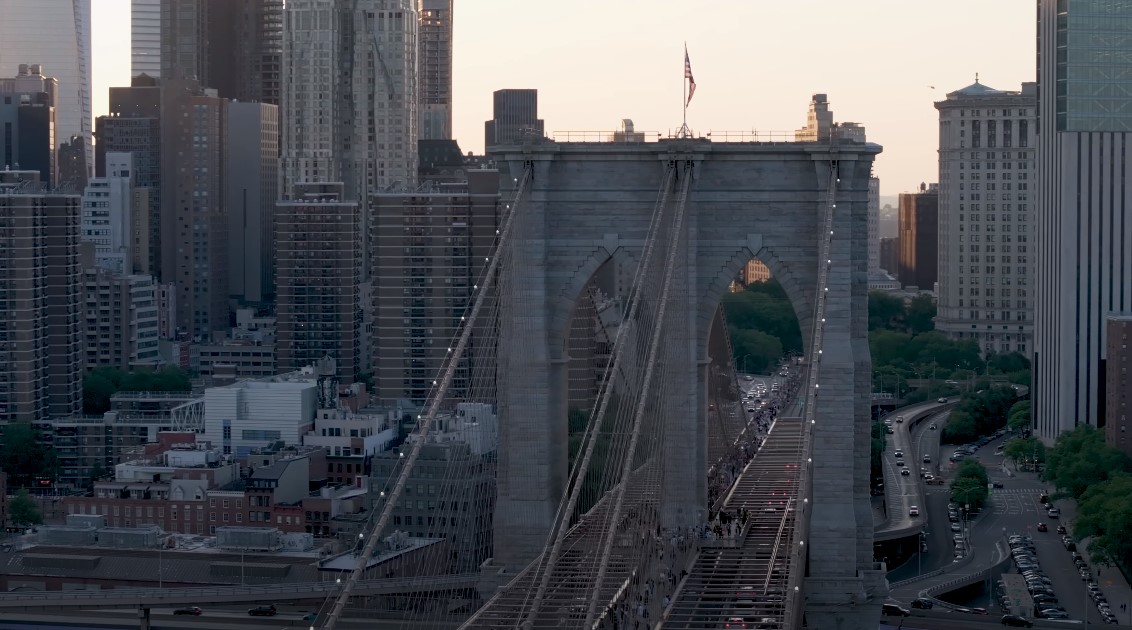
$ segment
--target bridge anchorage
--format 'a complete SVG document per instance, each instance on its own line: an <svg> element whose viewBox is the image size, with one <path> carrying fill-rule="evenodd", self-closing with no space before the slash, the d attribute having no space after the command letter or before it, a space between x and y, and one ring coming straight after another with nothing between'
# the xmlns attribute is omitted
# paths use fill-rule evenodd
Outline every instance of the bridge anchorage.
<svg viewBox="0 0 1132 630"><path fill-rule="evenodd" d="M413 436L378 496L354 571L344 582L322 627L332 629L384 536L397 529L444 538L447 547L420 570L426 574L463 573L472 558L480 565L479 591L405 595L394 604L415 619L449 620L474 609L464 628L613 628L648 614L650 625L675 629L725 623L736 616L772 628L875 629L886 590L883 565L873 563L869 475L870 358L867 340L867 182L878 146L850 141L814 143L715 143L697 138L650 143L540 143L504 148L496 155L507 190L494 235L496 252L486 260L470 306ZM807 346L798 389L731 490L710 505L707 479L711 369L708 346L722 296L744 263L761 259L783 285L798 316ZM436 457L449 426L478 403L498 413L498 449ZM581 308L597 314L602 378L581 387L576 376L578 346L570 340ZM467 517L436 520L426 517L428 504L447 505ZM486 561L474 552L493 549ZM484 483L467 481L482 472Z"/></svg>

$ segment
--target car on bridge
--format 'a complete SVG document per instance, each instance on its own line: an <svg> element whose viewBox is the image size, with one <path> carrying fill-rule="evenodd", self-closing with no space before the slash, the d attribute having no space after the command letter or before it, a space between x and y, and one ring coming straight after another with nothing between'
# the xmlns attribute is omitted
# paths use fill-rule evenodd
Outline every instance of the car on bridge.
<svg viewBox="0 0 1132 630"><path fill-rule="evenodd" d="M178 608L173 611L173 615L187 615L200 616L203 612L201 608L196 606L189 606L187 607Z"/></svg>
<svg viewBox="0 0 1132 630"><path fill-rule="evenodd" d="M262 606L262 605L248 610L248 615L253 616L274 616L278 613L276 607L273 605Z"/></svg>
<svg viewBox="0 0 1132 630"><path fill-rule="evenodd" d="M911 602L911 607L915 609L925 609L923 610L933 609L934 603L931 599L922 597L915 599Z"/></svg>
<svg viewBox="0 0 1132 630"><path fill-rule="evenodd" d="M887 616L892 616L907 617L911 615L910 611L896 604L886 603L882 605L882 615Z"/></svg>
<svg viewBox="0 0 1132 630"><path fill-rule="evenodd" d="M1008 614L1001 617L1001 624L1005 626L1031 628L1033 627L1033 622L1021 616Z"/></svg>

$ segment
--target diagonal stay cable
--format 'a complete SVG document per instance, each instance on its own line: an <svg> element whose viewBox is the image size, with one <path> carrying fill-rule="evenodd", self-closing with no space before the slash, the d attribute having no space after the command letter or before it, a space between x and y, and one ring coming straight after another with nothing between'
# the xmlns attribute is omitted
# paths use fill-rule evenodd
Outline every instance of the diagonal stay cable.
<svg viewBox="0 0 1132 630"><path fill-rule="evenodd" d="M608 569L609 557L616 534L616 527L621 515L627 483L631 476L633 460L639 437L647 400L647 396L655 370L657 353L664 330L666 306L675 270L679 242L682 237L684 214L691 178L691 162L686 162L683 185L673 216L671 243L665 265L662 288L658 305L658 311L646 362L644 379L637 403L628 449L624 456L620 478L623 482L614 490L616 495L610 522L613 528L605 539L594 585L593 595L589 601L585 627L589 628L593 626L602 584Z"/></svg>
<svg viewBox="0 0 1132 630"><path fill-rule="evenodd" d="M562 547L569 519L577 504L605 418L614 383L621 366L624 346L629 335L629 329L636 317L643 291L639 289L631 297L628 312L617 332L606 375L602 383L602 391L596 411L591 416L591 428L586 431L589 437L583 457L575 467L575 477L570 493L559 512L559 517L552 546L528 616L528 626L539 611ZM675 171L675 164L669 164L662 182L662 193L654 213L655 225L657 232L663 220ZM655 232L646 244L645 250L638 267L638 278L651 264L657 238ZM627 483L628 476L624 476L622 483Z"/></svg>
<svg viewBox="0 0 1132 630"><path fill-rule="evenodd" d="M518 202L531 177L531 169L528 165L516 190L510 213L505 221L495 254L492 258L485 274L482 287L466 320L455 348L448 358L442 378L425 414L419 416L418 431L419 439L415 440L407 456L396 484L387 498L381 514L374 526L353 570L347 579L331 611L323 625L323 630L334 630L355 585L364 571L380 540L380 534L386 527L403 492L432 424L455 373L457 365L466 348L474 328L474 324L492 284L499 266L500 252L506 248L515 216L520 211Z"/></svg>

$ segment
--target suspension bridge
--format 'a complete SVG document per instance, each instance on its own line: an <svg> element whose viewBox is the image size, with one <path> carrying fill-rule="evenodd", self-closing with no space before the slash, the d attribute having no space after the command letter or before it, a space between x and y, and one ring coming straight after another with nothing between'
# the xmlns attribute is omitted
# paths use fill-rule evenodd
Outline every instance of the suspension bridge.
<svg viewBox="0 0 1132 630"><path fill-rule="evenodd" d="M886 589L884 565L874 562L869 483L871 363L867 339L867 188L877 145L834 139L824 142L713 142L707 139L675 138L646 143L534 142L497 151L504 191L490 256L476 263L482 267L467 307L451 313L461 326L392 475L383 480L362 534L354 570L334 585L313 627L334 630L350 602L364 608L380 597L412 623L466 618L465 629L622 628L643 620L648 627L679 629L711 627L876 629ZM764 262L783 286L797 315L806 344L797 390L759 441L747 419L736 424L716 383L721 368L709 356L714 326L726 326L718 307L733 278L752 257ZM457 543L487 509L492 555L481 563L474 589L456 552L430 556L413 569L420 578L393 598L369 562L383 539L396 530ZM421 464L421 454L460 403L485 403L498 411L498 446L480 463L495 479L468 494L454 494L467 465ZM600 377L589 384L573 377L580 359L570 354L582 297L609 296L617 311L601 328ZM729 453L745 452L733 483L718 497L709 488L708 471L724 464ZM405 516L412 505L444 516ZM571 428L570 415L585 417L585 425Z"/></svg>
<svg viewBox="0 0 1132 630"><path fill-rule="evenodd" d="M493 555L481 566L481 603L464 628L612 628L648 616L650 627L689 628L740 621L747 628L875 628L885 590L884 566L873 562L868 483L870 364L867 336L867 181L878 146L834 139L823 143L714 143L700 138L634 144L534 142L497 153L506 190L493 257L488 257L457 337L398 473L375 510L371 532L388 532L396 503L404 499L412 468L439 412L459 401L485 401L498 406L500 428L494 504ZM742 266L753 257L765 263L787 291L807 341L801 388L725 497L710 505L707 476L713 408L708 340L721 297ZM601 380L588 394L585 431L569 433L566 418L578 396L569 377L571 320L580 299L595 283L622 300ZM372 534L321 627L333 629L380 538ZM703 534L725 519L732 535L716 540ZM421 597L412 606L423 615L441 612Z"/></svg>

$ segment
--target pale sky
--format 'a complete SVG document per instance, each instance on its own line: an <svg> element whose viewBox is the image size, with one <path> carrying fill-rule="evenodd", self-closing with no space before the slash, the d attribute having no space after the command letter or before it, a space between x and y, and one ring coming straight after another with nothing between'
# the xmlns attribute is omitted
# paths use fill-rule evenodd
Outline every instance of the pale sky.
<svg viewBox="0 0 1132 630"><path fill-rule="evenodd" d="M454 131L463 151L483 152L483 122L491 117L491 92L504 88L536 88L547 131L613 131L623 117L634 119L638 131L668 132L682 124L683 44L686 40L698 89L688 111L688 123L697 134L726 131L787 131L803 126L811 94L828 93L835 121L865 124L869 140L885 146L875 165L883 195L896 195L937 179L938 117L932 103L973 82L977 71L981 82L996 89L1015 90L1035 76L1035 0L713 0L455 0ZM106 113L109 86L129 85L129 0L93 0L94 116Z"/></svg>

